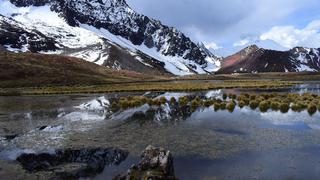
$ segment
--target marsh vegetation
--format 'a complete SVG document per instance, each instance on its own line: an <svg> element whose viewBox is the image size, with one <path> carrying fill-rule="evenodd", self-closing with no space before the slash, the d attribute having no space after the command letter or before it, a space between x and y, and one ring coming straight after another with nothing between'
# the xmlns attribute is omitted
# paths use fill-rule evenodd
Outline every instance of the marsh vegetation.
<svg viewBox="0 0 320 180"><path fill-rule="evenodd" d="M140 96L124 97L117 99L112 102L112 110L117 111L121 109L123 110L140 106L147 104L150 106L159 106L167 104L171 106L186 107L186 106L190 107L191 111L195 111L199 108L205 108L212 107L214 111L223 110L227 110L232 113L235 109L237 107L241 108L248 107L253 110L257 109L262 112L267 112L270 110L275 111L279 111L283 113L287 113L290 109L295 112L300 112L306 110L311 115L315 114L319 110L320 112L320 96L316 94L306 93L302 94L274 93L264 93L260 94L254 93L242 93L238 95L230 93L228 94L224 94L219 98L209 98L202 96L189 96L165 98L166 97L150 98L144 96Z"/></svg>

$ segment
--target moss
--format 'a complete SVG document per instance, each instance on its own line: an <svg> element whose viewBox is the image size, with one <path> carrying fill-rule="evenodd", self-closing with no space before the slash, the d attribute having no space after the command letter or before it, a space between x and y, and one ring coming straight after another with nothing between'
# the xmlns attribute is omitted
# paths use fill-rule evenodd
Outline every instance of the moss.
<svg viewBox="0 0 320 180"><path fill-rule="evenodd" d="M249 103L250 108L254 110L259 106L259 102L257 100L254 100L250 101L250 105Z"/></svg>
<svg viewBox="0 0 320 180"><path fill-rule="evenodd" d="M309 103L307 110L308 108L308 113L311 115L315 114L317 112L317 108L316 104L311 103L310 105Z"/></svg>
<svg viewBox="0 0 320 180"><path fill-rule="evenodd" d="M226 109L230 112L233 112L235 108L236 104L232 101L230 103L229 101L226 105Z"/></svg>
<svg viewBox="0 0 320 180"><path fill-rule="evenodd" d="M280 103L280 107L279 108L282 113L287 113L289 111L289 107L290 108L288 103Z"/></svg>
<svg viewBox="0 0 320 180"><path fill-rule="evenodd" d="M270 105L268 101L263 101L259 103L259 108L261 112L267 112L270 107Z"/></svg>

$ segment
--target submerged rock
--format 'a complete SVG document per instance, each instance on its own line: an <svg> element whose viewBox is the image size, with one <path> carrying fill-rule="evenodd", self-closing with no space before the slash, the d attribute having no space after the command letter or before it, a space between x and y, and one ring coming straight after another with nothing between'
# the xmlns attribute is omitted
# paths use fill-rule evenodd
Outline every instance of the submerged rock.
<svg viewBox="0 0 320 180"><path fill-rule="evenodd" d="M18 134L13 134L11 135L5 135L4 138L5 140L10 141L16 138L17 136L18 138Z"/></svg>
<svg viewBox="0 0 320 180"><path fill-rule="evenodd" d="M178 179L176 178L174 173L173 158L170 152L162 148L156 148L152 146L148 146L143 152L141 156L141 159L138 165L133 165L126 173L118 175L113 178L115 180L146 180L144 179L153 180L174 180Z"/></svg>
<svg viewBox="0 0 320 180"><path fill-rule="evenodd" d="M74 150L70 149L62 150L57 150L53 153L27 154L22 154L16 159L22 166L25 169L29 172L32 173L40 171L52 171L58 176L62 178L66 178L71 179L85 177L90 177L102 172L106 165L118 165L127 158L128 152L123 151L118 149L109 148L105 149L99 148L94 149L86 149Z"/></svg>

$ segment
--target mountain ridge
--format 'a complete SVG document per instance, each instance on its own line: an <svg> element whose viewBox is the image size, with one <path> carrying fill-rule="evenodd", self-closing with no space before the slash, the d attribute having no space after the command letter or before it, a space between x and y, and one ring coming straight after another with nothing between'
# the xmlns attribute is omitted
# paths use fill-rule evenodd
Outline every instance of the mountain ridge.
<svg viewBox="0 0 320 180"><path fill-rule="evenodd" d="M164 63L163 69L168 72L177 75L181 75L211 73L219 68L219 63L220 59L209 53L193 42L181 32L174 28L163 25L160 21L154 20L146 16L139 14L132 10L124 0L96 0L92 1L84 0L79 1L71 0L48 0L44 1L32 0L26 0L20 1L14 0L10 0L17 8L32 7L40 7L48 6L50 10L58 14L59 18L64 19L70 27L80 28L94 33L99 36L112 41L115 40L117 44L134 53L139 52L145 54L154 60ZM11 18L20 19L23 14L18 14Z"/></svg>
<svg viewBox="0 0 320 180"><path fill-rule="evenodd" d="M216 72L219 74L224 73L228 74L233 73L248 73L271 72L305 72L303 71L312 72L316 72L320 71L320 48L310 48L296 47L291 49L287 51L283 51L273 50L261 48L255 45L251 45L232 55L225 58L222 62L222 67Z"/></svg>

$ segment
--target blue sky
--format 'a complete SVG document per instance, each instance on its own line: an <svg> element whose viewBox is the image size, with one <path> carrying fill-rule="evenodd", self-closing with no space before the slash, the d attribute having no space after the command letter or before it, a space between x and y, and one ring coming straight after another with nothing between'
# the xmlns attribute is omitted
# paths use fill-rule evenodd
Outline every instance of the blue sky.
<svg viewBox="0 0 320 180"><path fill-rule="evenodd" d="M320 14L319 10L320 4L320 0L127 0L128 4L135 10L150 17L160 20L167 25L176 27L190 37L195 41L201 41L213 48L217 47L228 48L232 47L240 42L249 42L255 40L271 40L287 48L297 46L320 47Z"/></svg>

